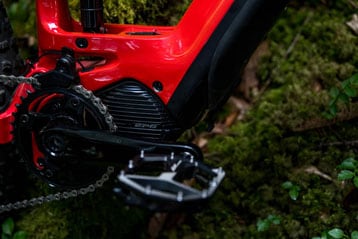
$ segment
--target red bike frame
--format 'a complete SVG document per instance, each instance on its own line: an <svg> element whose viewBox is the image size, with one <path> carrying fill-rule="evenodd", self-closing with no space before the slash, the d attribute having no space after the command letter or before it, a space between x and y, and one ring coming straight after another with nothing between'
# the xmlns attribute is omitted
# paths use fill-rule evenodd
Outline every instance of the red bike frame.
<svg viewBox="0 0 358 239"><path fill-rule="evenodd" d="M136 79L152 89L154 82L161 82L163 89L157 93L164 103L167 103L181 80L198 53L210 36L233 2L233 0L225 1L214 1L198 0L194 1L178 25L174 27L105 24L106 33L84 33L80 24L72 19L68 11L67 1L55 0L37 0L38 18L39 49L41 54L51 50L60 50L63 46L74 49L77 57L86 56L99 56L105 58L105 63L89 72L80 72L81 83L89 90L96 91L122 79ZM32 74L53 69L57 57L49 56L41 59ZM86 42L85 46L78 44L81 39ZM206 9L202 10L203 5Z"/></svg>
<svg viewBox="0 0 358 239"><path fill-rule="evenodd" d="M36 0L37 14L38 46L40 59L27 74L28 77L54 69L59 55L46 53L60 50L64 47L70 48L74 51L76 59L94 57L101 58L101 63L90 69L84 70L77 64L81 84L87 89L96 92L109 87L119 81L130 79L140 82L153 91L160 99L174 118L183 129L192 127L206 113L212 114L227 100L232 89L239 81L240 72L251 54L286 4L286 0L193 0L186 12L177 25L173 26L152 26L121 24L104 24L104 33L84 32L81 23L73 19L69 13L67 0ZM10 106L6 111L0 114L0 127L3 132L0 136L0 145L12 141L11 129L12 114L17 111L15 105L20 102L20 97L26 95L25 90L30 86L22 85L17 88Z"/></svg>

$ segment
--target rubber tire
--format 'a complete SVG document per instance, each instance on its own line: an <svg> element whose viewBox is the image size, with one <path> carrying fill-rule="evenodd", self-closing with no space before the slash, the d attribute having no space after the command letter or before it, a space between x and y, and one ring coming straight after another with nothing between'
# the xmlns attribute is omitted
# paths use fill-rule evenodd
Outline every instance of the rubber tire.
<svg viewBox="0 0 358 239"><path fill-rule="evenodd" d="M19 182L24 175L19 163L19 156L16 154L14 145L10 144L0 145L0 204L11 202L18 198L18 196L23 194L19 192ZM20 75L23 69L24 63L20 56L16 42L16 40L13 35L13 30L9 21L6 9L2 1L0 0L0 74L9 75ZM1 221L9 214L5 213L0 214Z"/></svg>
<svg viewBox="0 0 358 239"><path fill-rule="evenodd" d="M16 39L13 35L13 30L8 17L6 9L2 1L0 0L0 74L11 75L19 75L23 70L24 66L24 62L20 56L17 44Z"/></svg>

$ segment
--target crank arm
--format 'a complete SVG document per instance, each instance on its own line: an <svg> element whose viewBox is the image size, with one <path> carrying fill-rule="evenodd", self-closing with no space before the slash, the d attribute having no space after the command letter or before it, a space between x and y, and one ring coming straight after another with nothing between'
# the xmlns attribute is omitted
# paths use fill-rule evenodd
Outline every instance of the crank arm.
<svg viewBox="0 0 358 239"><path fill-rule="evenodd" d="M202 160L203 158L201 151L199 148L192 144L168 143L164 143L147 141L123 137L107 131L91 130L82 130L63 128L53 128L45 131L44 133L54 134L58 135L62 135L71 140L79 140L86 141L95 145L101 146L105 146L107 150L109 150L112 152L120 152L122 151L137 154L141 151L150 152L160 153L181 152L187 152L194 156L197 160Z"/></svg>
<svg viewBox="0 0 358 239"><path fill-rule="evenodd" d="M145 208L156 211L168 211L193 209L203 205L214 193L225 176L225 172L220 168L212 168L203 163L203 157L200 149L193 145L170 143L164 143L145 141L120 136L109 132L93 130L79 130L63 128L51 128L43 133L64 137L69 144L75 143L79 145L83 144L92 145L99 149L104 150L106 159L109 153L119 152L123 158L118 161L123 162L128 162L126 166L117 177L118 181L118 185L114 188L114 192L123 199L128 204L145 207ZM91 161L97 159L87 159Z"/></svg>

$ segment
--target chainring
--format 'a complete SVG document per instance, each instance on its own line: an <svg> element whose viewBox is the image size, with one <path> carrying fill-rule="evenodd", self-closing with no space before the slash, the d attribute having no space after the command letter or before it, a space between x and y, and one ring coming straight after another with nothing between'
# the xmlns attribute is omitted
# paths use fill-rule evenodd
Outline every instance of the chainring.
<svg viewBox="0 0 358 239"><path fill-rule="evenodd" d="M35 89L27 92L27 97L23 98L21 104L17 105L17 111L14 115L13 128L14 141L22 156L32 172L50 185L62 188L76 188L84 186L94 182L106 172L108 165L102 165L94 164L87 158L101 158L104 154L90 143L70 142L62 135L53 133L49 133L49 129L58 128L84 129L97 130L107 130L112 132L116 130L114 123L106 108L97 97L80 85L75 85L68 88L59 88Z"/></svg>

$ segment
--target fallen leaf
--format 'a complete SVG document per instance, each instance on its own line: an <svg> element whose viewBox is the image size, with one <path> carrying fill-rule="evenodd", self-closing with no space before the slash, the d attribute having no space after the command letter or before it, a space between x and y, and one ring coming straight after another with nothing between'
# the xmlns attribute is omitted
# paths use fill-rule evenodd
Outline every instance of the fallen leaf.
<svg viewBox="0 0 358 239"><path fill-rule="evenodd" d="M347 24L350 29L351 27L351 31L352 29L354 33L358 35L358 15L356 14L355 13L352 17L352 20L347 22L346 24Z"/></svg>

